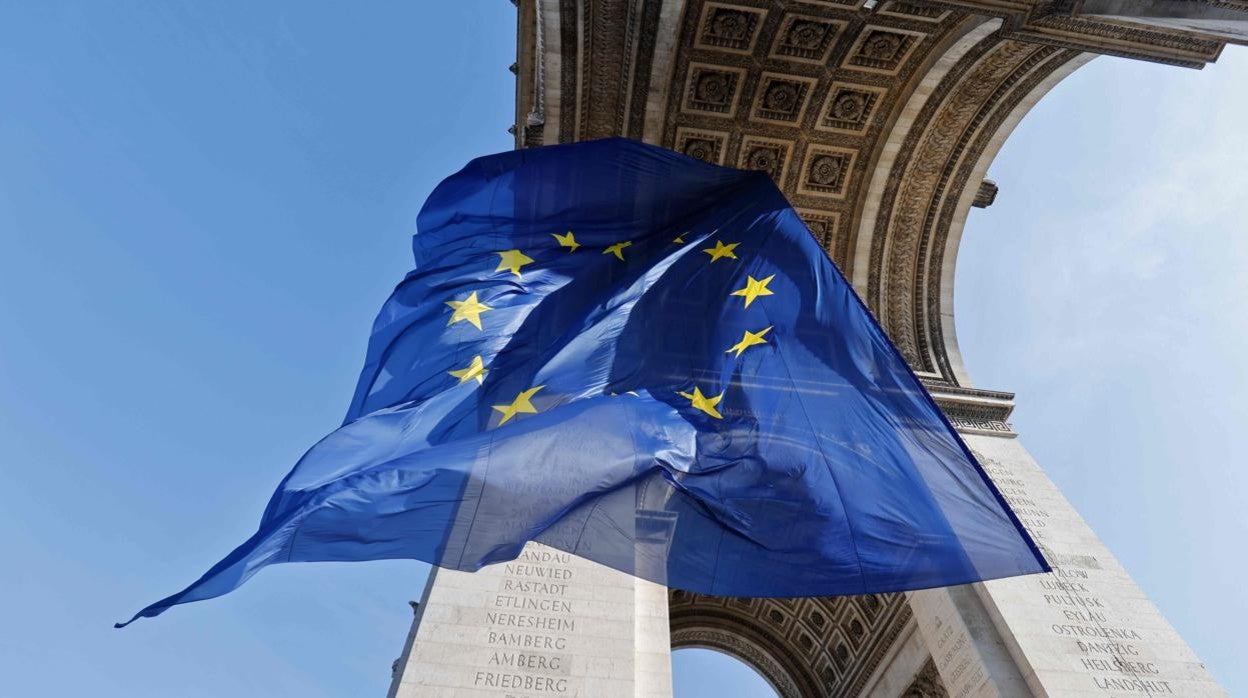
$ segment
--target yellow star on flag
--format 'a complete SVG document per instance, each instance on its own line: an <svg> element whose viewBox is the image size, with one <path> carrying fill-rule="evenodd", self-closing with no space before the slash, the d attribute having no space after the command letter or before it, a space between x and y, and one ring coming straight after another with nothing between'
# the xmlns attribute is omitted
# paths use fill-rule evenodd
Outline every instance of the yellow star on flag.
<svg viewBox="0 0 1248 698"><path fill-rule="evenodd" d="M677 393L681 396L690 400L692 407L701 411L716 419L722 419L722 415L716 410L716 407L722 399L724 393L711 397L705 396L701 393L699 388L695 386L693 394L682 392Z"/></svg>
<svg viewBox="0 0 1248 698"><path fill-rule="evenodd" d="M686 244L684 238L689 232L686 232L679 235L673 239L673 243L678 244Z"/></svg>
<svg viewBox="0 0 1248 698"><path fill-rule="evenodd" d="M489 371L484 367L483 358L479 355L473 358L465 369L447 371L452 376L458 378L460 384L475 379L479 384L483 383L484 375Z"/></svg>
<svg viewBox="0 0 1248 698"><path fill-rule="evenodd" d="M483 329L480 318L481 313L493 309L477 300L477 292L473 291L464 301L446 301L445 304L451 307L454 312L448 322L448 326L460 321L468 321L479 330Z"/></svg>
<svg viewBox="0 0 1248 698"><path fill-rule="evenodd" d="M631 241L624 241L612 245L606 248L603 252L603 254L614 254L619 260L624 261L623 249L627 247L631 246Z"/></svg>
<svg viewBox="0 0 1248 698"><path fill-rule="evenodd" d="M580 245L575 239L572 231L568 231L565 235L561 235L552 233L552 235L558 242L560 246L568 248L570 252L574 251L580 247Z"/></svg>
<svg viewBox="0 0 1248 698"><path fill-rule="evenodd" d="M747 284L744 288L733 291L730 295L745 297L744 306L748 307L757 297L774 295L772 291L767 288L767 284L776 276L774 274L761 280L758 280L751 276L747 276Z"/></svg>
<svg viewBox="0 0 1248 698"><path fill-rule="evenodd" d="M738 259L733 250L741 243L731 243L726 245L721 241L716 241L716 246L713 248L707 248L702 251L711 256L711 263L721 258L725 258Z"/></svg>
<svg viewBox="0 0 1248 698"><path fill-rule="evenodd" d="M733 353L735 350L735 356L739 357L748 347L768 343L763 338L774 326L769 326L758 332L745 331L743 339L739 342L728 349L725 353Z"/></svg>
<svg viewBox="0 0 1248 698"><path fill-rule="evenodd" d="M533 259L525 255L517 249L513 249L502 252L495 252L500 258L499 264L495 271L509 270L517 277L521 276L520 271L521 267L533 263Z"/></svg>
<svg viewBox="0 0 1248 698"><path fill-rule="evenodd" d="M500 426L506 423L517 414L537 414L537 409L531 404L530 399L545 386L538 386L520 392L515 399L508 405L495 405L491 407L495 410L503 414L499 424Z"/></svg>

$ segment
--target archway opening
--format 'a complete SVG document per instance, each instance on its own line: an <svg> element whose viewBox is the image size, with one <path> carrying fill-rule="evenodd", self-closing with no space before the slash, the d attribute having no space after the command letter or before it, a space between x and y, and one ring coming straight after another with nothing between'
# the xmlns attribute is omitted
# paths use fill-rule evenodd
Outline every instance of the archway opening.
<svg viewBox="0 0 1248 698"><path fill-rule="evenodd" d="M673 684L673 698L778 698L779 694L766 678L750 665L728 654L714 649L687 647L674 650L672 654Z"/></svg>

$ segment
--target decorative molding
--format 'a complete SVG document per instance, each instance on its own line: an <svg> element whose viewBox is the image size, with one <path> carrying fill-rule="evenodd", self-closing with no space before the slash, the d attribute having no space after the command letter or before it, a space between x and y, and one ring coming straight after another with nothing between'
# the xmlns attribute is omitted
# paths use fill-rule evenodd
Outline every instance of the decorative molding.
<svg viewBox="0 0 1248 698"><path fill-rule="evenodd" d="M734 116L747 72L745 69L700 63L690 63L688 71L687 85L682 103L682 109L687 112L726 118L730 119Z"/></svg>
<svg viewBox="0 0 1248 698"><path fill-rule="evenodd" d="M728 132L682 128L678 130L674 150L709 163L723 165L727 141L729 136Z"/></svg>
<svg viewBox="0 0 1248 698"><path fill-rule="evenodd" d="M922 32L906 30L900 28L872 25L864 28L851 46L843 63L844 67L890 75L894 75L898 73L902 65L911 55L924 37Z"/></svg>
<svg viewBox="0 0 1248 698"><path fill-rule="evenodd" d="M817 83L816 79L792 75L763 72L760 77L752 111L750 116L750 120L792 127L800 126L808 103Z"/></svg>
<svg viewBox="0 0 1248 698"><path fill-rule="evenodd" d="M1012 393L969 388L929 380L924 383L934 399L952 425L960 431L1005 436L1016 436L1008 419L1014 408L1014 397Z"/></svg>
<svg viewBox="0 0 1248 698"><path fill-rule="evenodd" d="M981 181L979 186L972 201L972 206L979 208L986 208L991 206L994 202L999 192L999 188L995 181L986 179Z"/></svg>
<svg viewBox="0 0 1248 698"><path fill-rule="evenodd" d="M703 4L703 10L694 45L697 48L749 55L753 53L763 21L767 13L765 9L711 2Z"/></svg>
<svg viewBox="0 0 1248 698"><path fill-rule="evenodd" d="M883 102L888 90L883 88L844 82L834 82L828 88L826 101L815 125L816 129L840 133L859 135L865 133L878 111L877 107Z"/></svg>
<svg viewBox="0 0 1248 698"><path fill-rule="evenodd" d="M838 37L845 28L847 23L807 14L788 13L784 15L776 34L768 57L779 60L825 65Z"/></svg>
<svg viewBox="0 0 1248 698"><path fill-rule="evenodd" d="M743 138L739 150L737 168L764 171L781 187L783 184L794 145L793 141L748 135Z"/></svg>
<svg viewBox="0 0 1248 698"><path fill-rule="evenodd" d="M877 13L886 16L892 16L926 22L938 23L948 17L952 10L925 2L915 2L903 0L890 0L883 3Z"/></svg>
<svg viewBox="0 0 1248 698"><path fill-rule="evenodd" d="M797 187L798 192L812 196L844 198L848 190L857 151L853 149L815 145L810 145L807 150Z"/></svg>

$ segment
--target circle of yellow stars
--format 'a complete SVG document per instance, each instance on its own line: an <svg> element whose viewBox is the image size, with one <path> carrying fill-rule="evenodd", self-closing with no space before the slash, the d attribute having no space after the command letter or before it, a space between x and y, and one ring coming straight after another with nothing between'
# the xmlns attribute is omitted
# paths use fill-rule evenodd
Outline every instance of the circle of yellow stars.
<svg viewBox="0 0 1248 698"><path fill-rule="evenodd" d="M481 315L495 309L479 300L478 292L474 291L461 299L444 301L453 310L447 326L466 321L479 331L483 331ZM508 404L491 406L500 416L498 426L505 424L520 414L535 414L539 411L532 403L533 397L546 386L538 385L522 391ZM721 391L718 395L704 395L696 384L692 393L680 391L676 394L690 401L690 407L716 419L724 419L718 408L726 393ZM537 261L517 248L493 253L500 258L494 272L507 272L521 279L525 267ZM775 295L769 286L776 274L759 279L748 274L745 287L731 291L730 296L742 297L746 309L758 298ZM476 355L463 368L446 371L461 384L474 381L481 386L489 370L482 355ZM769 326L756 331L746 330L741 340L725 351L738 359L750 347L768 344L766 336L775 326ZM709 256L708 264L713 264L721 259L738 260L735 250L741 243L716 240L714 246L700 250ZM583 246L577 241L573 231L562 233L550 233L558 245L570 254ZM601 254L613 256L620 261L626 261L625 250L632 246L632 241L625 240L616 242L604 248ZM687 231L673 238L672 244L681 245L686 243L685 237L691 233Z"/></svg>

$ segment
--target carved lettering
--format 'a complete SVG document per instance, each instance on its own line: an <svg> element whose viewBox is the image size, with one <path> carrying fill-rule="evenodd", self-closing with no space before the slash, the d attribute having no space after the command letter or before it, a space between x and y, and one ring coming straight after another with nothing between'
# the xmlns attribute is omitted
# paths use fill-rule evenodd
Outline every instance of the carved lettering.
<svg viewBox="0 0 1248 698"><path fill-rule="evenodd" d="M572 606L570 602L558 599L551 599L520 597L505 595L496 595L494 603L495 607L563 613L572 613Z"/></svg>
<svg viewBox="0 0 1248 698"><path fill-rule="evenodd" d="M565 596L567 591L567 584L562 584L534 581L510 579L503 579L503 590L519 593L527 593L540 594L552 596Z"/></svg>
<svg viewBox="0 0 1248 698"><path fill-rule="evenodd" d="M1153 680L1135 678L1093 677L1094 684L1102 690L1114 690L1134 693L1155 694L1173 694L1174 692L1167 681Z"/></svg>
<svg viewBox="0 0 1248 698"><path fill-rule="evenodd" d="M1081 660L1084 668L1101 671L1113 671L1132 674L1146 673L1155 674L1161 673L1152 662L1130 661L1115 657L1111 659L1085 658Z"/></svg>
<svg viewBox="0 0 1248 698"><path fill-rule="evenodd" d="M1094 637L1112 639L1126 639L1143 640L1138 632L1129 628L1116 628L1066 624L1052 624L1051 629L1056 635L1086 637Z"/></svg>
<svg viewBox="0 0 1248 698"><path fill-rule="evenodd" d="M528 675L497 673L489 671L477 671L474 678L474 685L492 688L512 689L548 693L567 693L568 679Z"/></svg>
<svg viewBox="0 0 1248 698"><path fill-rule="evenodd" d="M1139 649L1133 644L1108 641L1104 642L1086 641L1076 641L1076 644L1081 651L1088 654L1097 654L1120 655L1139 656Z"/></svg>
<svg viewBox="0 0 1248 698"><path fill-rule="evenodd" d="M561 580L570 580L572 577L572 570L570 569L524 564L507 563L504 568L507 573L522 576Z"/></svg>
<svg viewBox="0 0 1248 698"><path fill-rule="evenodd" d="M488 663L492 665L552 671L559 672L563 666L563 658L558 656L548 657L543 655L505 652L493 652Z"/></svg>
<svg viewBox="0 0 1248 698"><path fill-rule="evenodd" d="M488 643L508 647L531 649L564 650L567 646L567 637L555 637L518 633L499 632L491 630L488 634Z"/></svg>
<svg viewBox="0 0 1248 698"><path fill-rule="evenodd" d="M487 619L491 624L499 626L537 629L570 632L575 631L575 619L563 618L550 618L513 613L505 613L487 612Z"/></svg>

